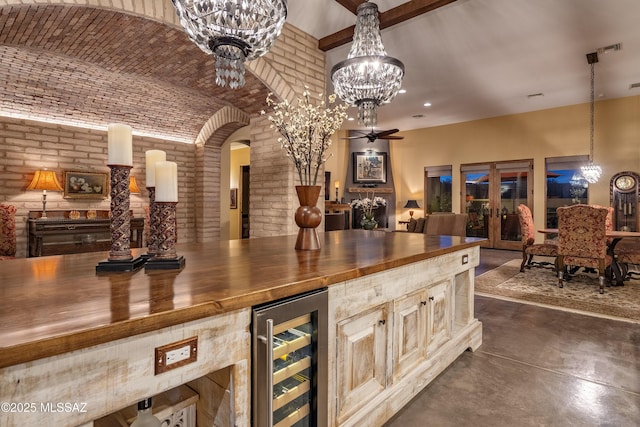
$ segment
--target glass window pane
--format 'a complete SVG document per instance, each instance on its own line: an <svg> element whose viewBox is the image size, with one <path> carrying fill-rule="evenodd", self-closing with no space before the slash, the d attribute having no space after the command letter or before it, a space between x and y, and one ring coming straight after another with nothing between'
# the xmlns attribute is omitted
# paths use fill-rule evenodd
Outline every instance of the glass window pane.
<svg viewBox="0 0 640 427"><path fill-rule="evenodd" d="M466 212L468 215L467 236L472 237L481 237L488 238L488 220L490 215L489 194L489 171L487 168L486 172L469 172L464 175L465 184Z"/></svg>
<svg viewBox="0 0 640 427"><path fill-rule="evenodd" d="M451 166L435 166L425 168L427 176L426 183L426 197L427 197L425 209L428 215L435 212L452 212L452 177Z"/></svg>
<svg viewBox="0 0 640 427"><path fill-rule="evenodd" d="M517 241L521 240L519 220L517 209L518 205L523 204L527 204L527 173L526 169L519 171L500 171L500 195L501 217L501 240Z"/></svg>
<svg viewBox="0 0 640 427"><path fill-rule="evenodd" d="M581 157L567 157L565 162L562 158L557 158L547 159L546 164L546 228L557 228L558 224L556 210L559 207L582 203L588 203L588 183L581 175L580 170L580 166L588 161L588 157L583 155L584 159Z"/></svg>

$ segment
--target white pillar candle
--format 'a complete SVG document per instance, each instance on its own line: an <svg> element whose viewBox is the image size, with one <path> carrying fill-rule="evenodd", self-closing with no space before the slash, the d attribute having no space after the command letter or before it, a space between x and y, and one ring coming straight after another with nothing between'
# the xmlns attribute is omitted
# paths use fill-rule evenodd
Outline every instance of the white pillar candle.
<svg viewBox="0 0 640 427"><path fill-rule="evenodd" d="M157 162L166 161L166 152L159 150L149 150L145 152L146 164L146 187L156 187L155 169L155 165Z"/></svg>
<svg viewBox="0 0 640 427"><path fill-rule="evenodd" d="M123 124L108 124L108 165L133 166L132 155L132 131L130 126Z"/></svg>
<svg viewBox="0 0 640 427"><path fill-rule="evenodd" d="M176 162L160 161L155 164L155 202L178 202L177 166Z"/></svg>

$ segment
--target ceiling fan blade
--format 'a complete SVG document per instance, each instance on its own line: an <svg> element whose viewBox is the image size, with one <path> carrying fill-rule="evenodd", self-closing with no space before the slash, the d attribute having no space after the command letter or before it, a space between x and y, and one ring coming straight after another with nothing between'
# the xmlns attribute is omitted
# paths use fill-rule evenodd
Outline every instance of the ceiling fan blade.
<svg viewBox="0 0 640 427"><path fill-rule="evenodd" d="M387 136L386 139L391 140L401 140L405 138L402 136Z"/></svg>
<svg viewBox="0 0 640 427"><path fill-rule="evenodd" d="M378 138L393 134L399 132L399 130L397 129L393 129L389 130L383 131L377 133Z"/></svg>
<svg viewBox="0 0 640 427"><path fill-rule="evenodd" d="M362 136L359 136L343 137L339 139L345 140L360 139L367 138L367 136L365 135L360 135Z"/></svg>

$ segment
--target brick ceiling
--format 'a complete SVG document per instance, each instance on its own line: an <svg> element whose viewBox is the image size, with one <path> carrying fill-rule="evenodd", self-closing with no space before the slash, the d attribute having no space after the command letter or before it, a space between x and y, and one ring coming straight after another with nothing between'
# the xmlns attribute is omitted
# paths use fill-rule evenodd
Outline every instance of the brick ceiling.
<svg viewBox="0 0 640 427"><path fill-rule="evenodd" d="M130 124L135 131L193 142L207 119L224 106L232 105L253 116L263 109L268 90L252 73L246 72L246 85L237 91L215 85L214 60L191 42L183 31L154 21L108 10L73 6L30 5L0 7L0 112L48 118L106 128L107 123L118 122Z"/></svg>

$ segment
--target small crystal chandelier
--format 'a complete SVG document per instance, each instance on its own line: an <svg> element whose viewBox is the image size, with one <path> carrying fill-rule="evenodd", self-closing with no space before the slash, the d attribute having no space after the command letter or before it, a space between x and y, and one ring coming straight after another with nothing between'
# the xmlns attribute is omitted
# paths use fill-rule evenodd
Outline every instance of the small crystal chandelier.
<svg viewBox="0 0 640 427"><path fill-rule="evenodd" d="M598 60L597 51L586 55L591 68L590 75L591 80L590 97L590 149L589 164L582 166L581 169L582 175L586 181L592 184L597 183L602 173L602 170L600 166L593 163L594 147L594 124L595 102L595 71L594 67Z"/></svg>
<svg viewBox="0 0 640 427"><path fill-rule="evenodd" d="M404 74L404 64L397 59L388 56L382 43L379 26L378 9L376 4L366 1L358 6L353 42L347 59L336 64L331 71L331 77L336 94L345 102L358 107L358 118L359 124L368 127L373 127L377 122L376 107L390 102L395 96L400 88Z"/></svg>
<svg viewBox="0 0 640 427"><path fill-rule="evenodd" d="M287 16L287 0L172 0L181 23L189 37L202 51L215 56L216 82L221 87L228 85L233 89L241 87L245 84L244 73L244 61L255 59L267 53L279 36Z"/></svg>

